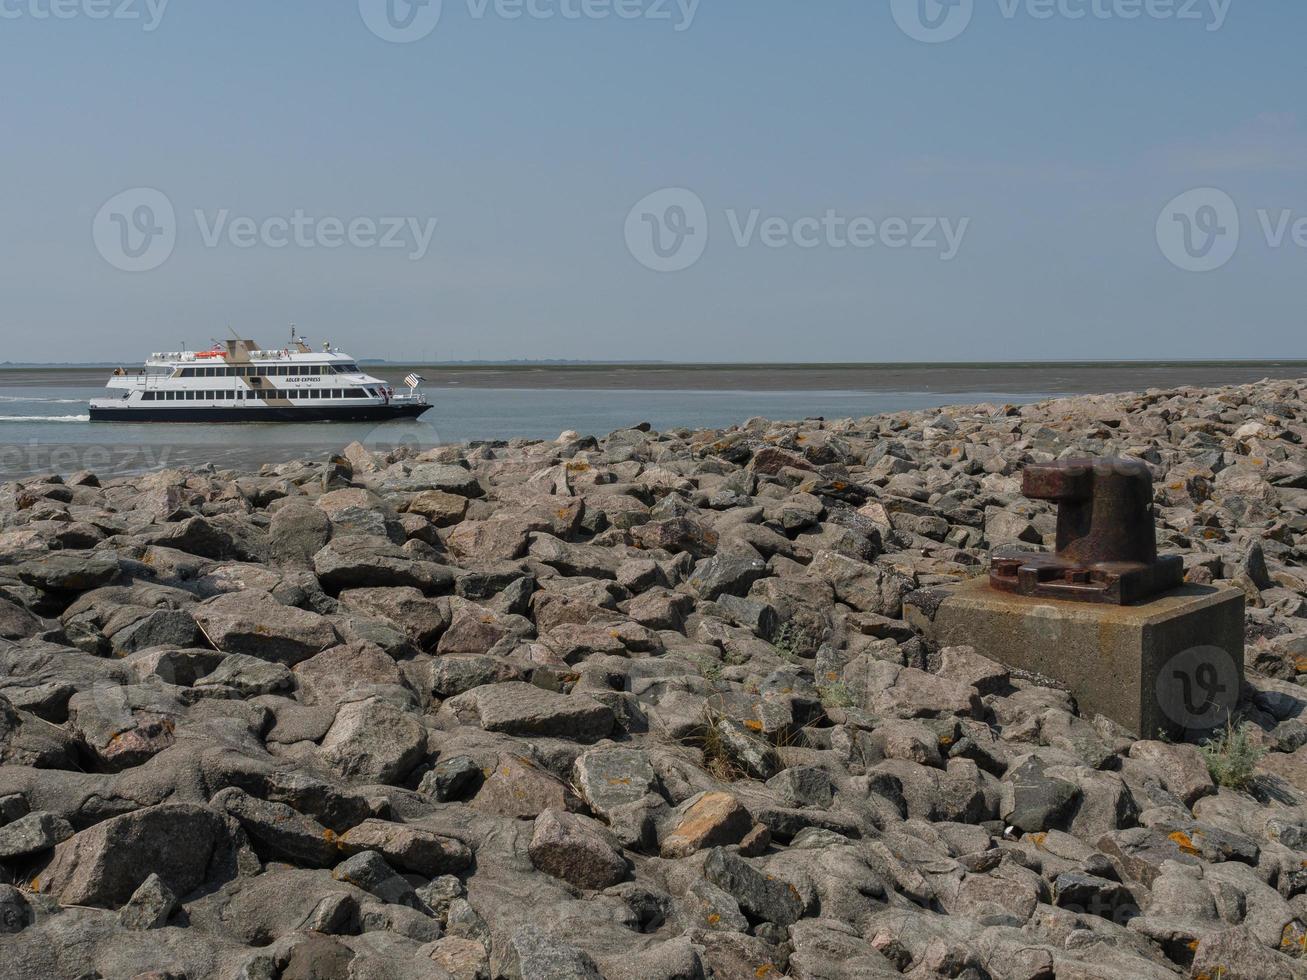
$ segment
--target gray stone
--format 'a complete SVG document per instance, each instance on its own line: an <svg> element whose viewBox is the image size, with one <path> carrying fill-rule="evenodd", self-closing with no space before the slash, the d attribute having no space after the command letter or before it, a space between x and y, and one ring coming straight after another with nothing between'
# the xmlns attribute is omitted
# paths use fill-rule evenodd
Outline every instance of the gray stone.
<svg viewBox="0 0 1307 980"><path fill-rule="evenodd" d="M592 749L578 756L573 769L573 782L592 812L606 820L611 820L614 813L622 807L637 803L656 790L657 778L647 754L641 750L615 746Z"/></svg>
<svg viewBox="0 0 1307 980"><path fill-rule="evenodd" d="M1058 876L1054 883L1054 902L1059 907L1082 914L1095 915L1123 925L1140 912L1133 894L1123 884L1080 872L1068 872Z"/></svg>
<svg viewBox="0 0 1307 980"><path fill-rule="evenodd" d="M461 696L471 698L481 727L487 731L522 737L558 737L591 743L609 734L614 724L614 716L611 709L589 697L580 694L564 696L520 681L480 687Z"/></svg>
<svg viewBox="0 0 1307 980"><path fill-rule="evenodd" d="M1061 829L1068 825L1073 809L1081 798L1081 791L1077 784L1050 776L1045 771L1047 766L1033 755L1023 763L1009 771L1003 778L1000 811L1004 821L1025 833L1035 833L1052 829Z"/></svg>
<svg viewBox="0 0 1307 980"><path fill-rule="evenodd" d="M736 553L722 553L701 561L696 566L687 584L701 599L715 600L724 595L746 596L753 583L769 575L768 565L759 557Z"/></svg>
<svg viewBox="0 0 1307 980"><path fill-rule="evenodd" d="M323 587L334 594L346 589L390 587L412 587L428 595L448 591L453 585L454 573L444 565L414 557L408 552L383 538L355 535L343 535L332 539L313 559L313 569Z"/></svg>
<svg viewBox="0 0 1307 980"><path fill-rule="evenodd" d="M340 593L339 599L349 610L388 620L406 633L410 639L422 649L428 649L434 646L451 623L447 604L426 597L418 589L410 587L390 587L346 590Z"/></svg>
<svg viewBox="0 0 1307 980"><path fill-rule="evenodd" d="M525 925L516 929L504 944L495 944L492 955L492 975L510 980L604 980L594 960L587 954L575 946L556 938L537 926Z"/></svg>
<svg viewBox="0 0 1307 980"><path fill-rule="evenodd" d="M830 776L824 769L808 766L795 766L786 769L767 781L767 785L778 792L786 801L796 806L811 806L825 809L830 807L833 799L833 788Z"/></svg>
<svg viewBox="0 0 1307 980"><path fill-rule="evenodd" d="M34 916L31 907L22 892L8 884L0 883L0 935L13 935L19 933L32 924Z"/></svg>
<svg viewBox="0 0 1307 980"><path fill-rule="evenodd" d="M151 874L139 887L119 912L119 921L122 927L129 930L141 931L162 928L180 906L178 899L157 874Z"/></svg>
<svg viewBox="0 0 1307 980"><path fill-rule="evenodd" d="M18 578L25 583L46 591L59 592L82 592L106 586L118 578L121 571L120 561L114 553L109 551L96 551L86 552L65 551L53 553L18 565L16 571Z"/></svg>
<svg viewBox="0 0 1307 980"><path fill-rule="evenodd" d="M381 855L373 851L362 851L340 863L332 870L332 876L335 880L349 884L368 892L385 902L422 910L423 904L410 883L390 866Z"/></svg>
<svg viewBox="0 0 1307 980"><path fill-rule="evenodd" d="M83 905L116 908L125 903L153 872L174 894L185 897L206 882L219 881L235 874L232 840L225 819L210 808L181 803L163 803L106 820L73 836L56 847L52 861L38 876L40 893L55 895L64 905Z"/></svg>
<svg viewBox="0 0 1307 980"><path fill-rule="evenodd" d="M320 748L320 757L325 764L343 777L393 784L403 780L423 758L427 750L427 731L415 716L380 698L342 704Z"/></svg>
<svg viewBox="0 0 1307 980"><path fill-rule="evenodd" d="M116 655L123 656L157 646L171 646L185 648L199 645L200 632L193 617L185 611L164 609L155 611L112 633L108 637Z"/></svg>
<svg viewBox="0 0 1307 980"><path fill-rule="evenodd" d="M704 877L734 897L745 912L756 920L787 926L797 921L803 915L803 902L794 886L782 880L764 874L742 859L733 855L721 848L715 848L704 865Z"/></svg>
<svg viewBox="0 0 1307 980"><path fill-rule="evenodd" d="M68 821L53 813L39 811L25 815L0 828L0 860L8 860L45 851L73 836L73 830Z"/></svg>
<svg viewBox="0 0 1307 980"><path fill-rule="evenodd" d="M438 463L420 463L402 475L386 479L384 489L402 492L422 492L435 490L468 498L483 497L484 491L471 472L463 467Z"/></svg>
<svg viewBox="0 0 1307 980"><path fill-rule="evenodd" d="M424 775L418 788L419 792L441 802L461 799L473 792L480 783L483 777L481 767L473 760L465 756L456 756L451 758L441 760Z"/></svg>
<svg viewBox="0 0 1307 980"><path fill-rule="evenodd" d="M272 516L268 530L270 556L283 563L307 566L311 563L313 556L325 546L331 537L331 520L320 509L306 503L294 502L278 509Z"/></svg>
<svg viewBox="0 0 1307 980"><path fill-rule="evenodd" d="M21 606L6 599L0 597L0 640L20 640L37 634L42 628L41 621Z"/></svg>
<svg viewBox="0 0 1307 980"><path fill-rule="evenodd" d="M546 873L569 882L579 888L603 889L622 881L628 873L629 865L621 853L620 845L600 823L581 815L548 808L536 818L529 846L530 858L535 867Z"/></svg>
<svg viewBox="0 0 1307 980"><path fill-rule="evenodd" d="M369 819L351 828L339 838L338 847L346 853L370 850L379 853L391 864L401 869L429 878L466 871L472 863L472 851L466 844L456 839L439 835L423 828L383 820Z"/></svg>
<svg viewBox="0 0 1307 980"><path fill-rule="evenodd" d="M247 655L292 666L340 643L340 637L330 621L314 613L282 605L268 596L245 592L220 596L194 608L194 618L212 644L223 653Z"/></svg>
<svg viewBox="0 0 1307 980"><path fill-rule="evenodd" d="M230 654L212 671L193 685L198 688L213 687L226 687L234 689L245 698L285 690L294 686L294 675L284 663L272 662L255 657L241 654Z"/></svg>
<svg viewBox="0 0 1307 980"><path fill-rule="evenodd" d="M341 859L336 835L317 821L284 804L255 798L237 787L229 787L216 794L210 802L211 806L228 814L237 820L253 842L257 851L267 857L310 867L329 868Z"/></svg>

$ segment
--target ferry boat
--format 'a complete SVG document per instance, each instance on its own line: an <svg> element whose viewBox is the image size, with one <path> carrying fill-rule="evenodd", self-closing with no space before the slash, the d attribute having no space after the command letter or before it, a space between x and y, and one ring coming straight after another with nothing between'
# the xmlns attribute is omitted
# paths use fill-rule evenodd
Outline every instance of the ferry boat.
<svg viewBox="0 0 1307 980"><path fill-rule="evenodd" d="M417 390L424 379L415 374L406 377L407 392L397 392L384 381L363 372L353 358L326 343L320 352L314 350L292 329L290 345L280 350L264 350L251 340L237 339L215 344L210 350L153 353L140 370L116 369L106 386L113 396L90 401L91 421L142 422L244 422L383 421L420 416L430 408L424 395Z"/></svg>

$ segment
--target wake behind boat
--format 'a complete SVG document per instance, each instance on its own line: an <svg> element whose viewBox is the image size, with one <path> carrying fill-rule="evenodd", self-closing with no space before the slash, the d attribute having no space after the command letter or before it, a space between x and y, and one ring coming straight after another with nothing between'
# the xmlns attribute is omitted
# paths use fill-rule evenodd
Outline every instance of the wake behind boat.
<svg viewBox="0 0 1307 980"><path fill-rule="evenodd" d="M147 422L252 422L383 421L421 416L430 407L418 388L424 378L408 375L408 393L397 393L383 381L362 372L353 358L325 343L321 351L312 350L292 329L290 345L281 350L263 350L252 340L234 339L207 350L152 354L141 370L117 369L105 387L116 395L90 401L90 421Z"/></svg>

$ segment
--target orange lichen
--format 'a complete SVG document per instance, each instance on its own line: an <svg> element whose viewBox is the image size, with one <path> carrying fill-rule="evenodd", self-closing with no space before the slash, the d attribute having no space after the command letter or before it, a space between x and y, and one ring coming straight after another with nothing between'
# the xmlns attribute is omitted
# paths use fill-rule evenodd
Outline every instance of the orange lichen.
<svg viewBox="0 0 1307 980"><path fill-rule="evenodd" d="M1176 844L1183 853L1190 855L1197 856L1201 854L1200 849L1195 846L1190 836L1182 831L1176 831L1167 836Z"/></svg>

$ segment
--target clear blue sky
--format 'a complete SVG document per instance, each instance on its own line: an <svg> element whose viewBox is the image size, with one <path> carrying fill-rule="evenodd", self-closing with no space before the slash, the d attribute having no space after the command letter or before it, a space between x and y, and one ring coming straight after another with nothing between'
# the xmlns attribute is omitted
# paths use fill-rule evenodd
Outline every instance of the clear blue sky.
<svg viewBox="0 0 1307 980"><path fill-rule="evenodd" d="M98 0L71 0L71 19L42 18L53 0L0 0L3 227L0 231L0 360L121 360L225 335L227 323L271 346L291 322L360 356L736 360L950 360L1036 358L1307 355L1303 292L1307 247L1268 244L1256 212L1307 218L1307 128L1303 55L1307 8L1300 0L1231 0L1217 31L1210 0L1194 2L1195 19L1118 16L1131 0L1060 0L1071 11L1095 2L1112 17L1039 17L1044 0L975 0L970 25L947 43L920 43L898 27L888 0L701 0L691 22L668 0L668 19L505 17L481 0L446 0L436 29L413 43L387 43L368 28L357 0L172 0L151 32L148 0L111 0L142 19L92 19ZM1240 209L1241 245L1221 269L1181 271L1159 249L1156 227L1166 202L1195 187L1225 190ZM651 272L627 246L628 213L645 196L667 187L692 189L707 211L707 251L684 271ZM752 211L779 236L801 218L947 218L966 233L949 261L940 248L836 247L816 220L800 226L811 248L736 241L732 222L747 226ZM157 269L127 273L106 258L92 233L105 202L134 187L160 190L176 210L176 247ZM298 209L307 219L438 219L424 256L406 224L402 248L233 245L230 221L291 218ZM579 9L581 0L536 0L539 12ZM212 247L204 240L224 210L228 218ZM622 0L642 14L661 0Z"/></svg>

